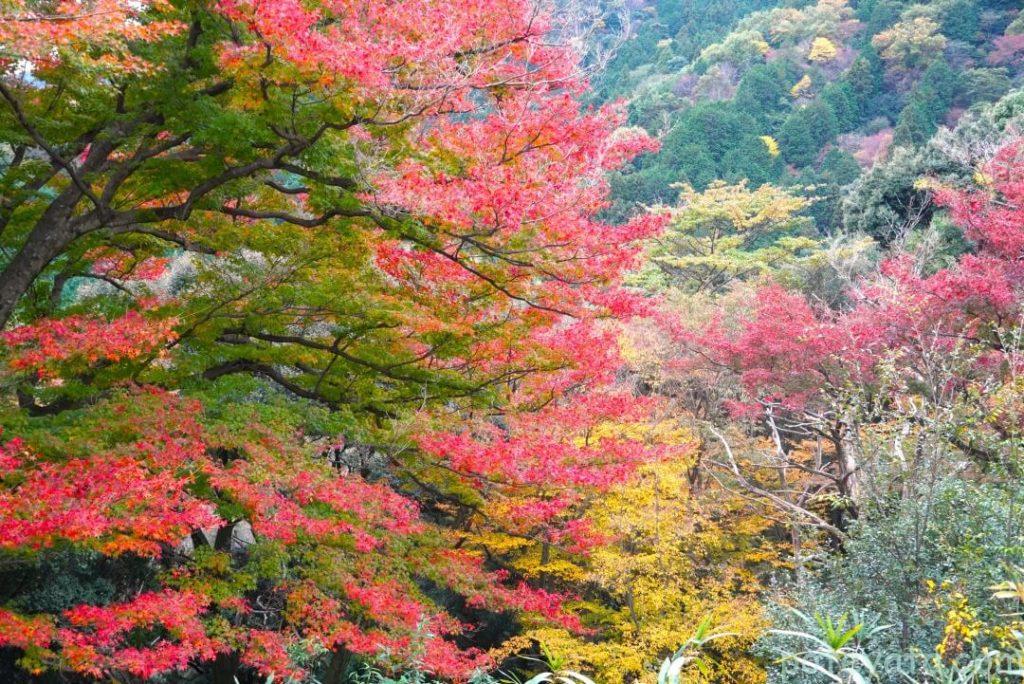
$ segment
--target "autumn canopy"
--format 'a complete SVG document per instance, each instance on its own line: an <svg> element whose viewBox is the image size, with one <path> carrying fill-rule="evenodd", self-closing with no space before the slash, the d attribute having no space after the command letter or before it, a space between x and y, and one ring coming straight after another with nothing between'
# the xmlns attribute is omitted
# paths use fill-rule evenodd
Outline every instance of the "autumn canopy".
<svg viewBox="0 0 1024 684"><path fill-rule="evenodd" d="M20 682L312 682L457 681L544 669L609 684L655 681L661 660L695 682L764 682L773 663L768 624L858 550L871 526L948 481L995 487L1020 474L1020 322L1024 312L1024 149L1012 125L955 174L919 173L901 192L920 193L944 234L902 223L889 234L837 230L825 205L862 170L836 134L818 126L820 83L857 69L848 45L861 26L841 0L783 9L769 32L756 14L721 43L700 49L657 104L598 96L591 78L609 62L594 49L633 31L630 11L587 13L580 3L522 0L11 0L0 6L0 676ZM909 88L947 44L931 17L909 17L861 42L894 90ZM931 615L931 632L908 619L898 649L931 639L966 654L978 633L1007 649L1024 624L980 627L964 642L939 602L920 573L876 614ZM746 134L698 102L702 86L718 103L762 86L793 112L743 112ZM782 84L710 82L771 64L783 53L800 61ZM681 129L651 124L653 109L682 119L706 140L680 149ZM661 194L622 200L664 168L673 168ZM892 575L866 562L851 587ZM840 683L844 642L828 656ZM838 602L840 580L814 594ZM717 169L705 179L691 165L706 161ZM650 48L662 57L675 49L673 39ZM690 97L685 115L664 107ZM1013 566L1009 550L992 567Z"/></svg>

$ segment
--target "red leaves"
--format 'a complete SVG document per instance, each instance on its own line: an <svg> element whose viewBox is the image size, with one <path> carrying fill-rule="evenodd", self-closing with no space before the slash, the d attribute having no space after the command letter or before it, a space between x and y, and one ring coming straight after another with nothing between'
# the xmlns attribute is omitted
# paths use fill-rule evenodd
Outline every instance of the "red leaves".
<svg viewBox="0 0 1024 684"><path fill-rule="evenodd" d="M209 638L201 618L210 601L190 592L163 591L143 594L128 602L106 606L78 606L65 612L64 617L70 626L59 630L61 653L73 670L96 677L104 677L116 672L125 672L144 679L163 673L187 668L190 662L212 659L219 647ZM143 647L130 645L130 638L138 629L161 634Z"/></svg>
<svg viewBox="0 0 1024 684"><path fill-rule="evenodd" d="M210 455L217 440L200 426L198 404L155 390L133 392L102 407L103 424L92 434L83 431L75 445L89 454L58 459L40 454L14 439L0 447L0 549L26 551L69 544L115 557L129 553L172 565L154 579L165 587L104 606L80 605L58 615L20 616L0 610L0 644L22 648L31 667L54 666L95 677L133 676L145 679L213 659L218 652L237 651L242 663L268 674L303 676L288 649L343 646L366 656L390 658L396 667L415 660L441 677L460 678L488 662L483 652L460 649L453 639L465 627L421 594L415 578L425 575L471 598L475 607L532 612L566 626L578 627L556 596L521 586L510 588L466 551L438 551L436 539L423 543L428 530L416 504L383 484L337 474L324 464L311 461L309 452L254 426L249 441L232 443L240 456L225 462ZM257 543L281 550L291 567L304 567L309 579L281 579L266 595L254 596L244 581L234 586L223 578L246 569L223 548L192 550L181 545L194 531L224 529L239 519L221 520L214 507L229 511L250 523ZM634 415L636 411L624 397L595 400L588 413L593 416ZM615 459L634 460L608 443L602 467L618 469ZM589 484L612 474L588 473L581 462L575 479ZM279 609L279 627L265 627L261 616ZM572 533L586 533L568 524L559 540ZM581 410L552 413L567 420ZM545 508L552 517L561 514L556 508Z"/></svg>
<svg viewBox="0 0 1024 684"><path fill-rule="evenodd" d="M993 41L994 50L988 55L988 63L995 65L1002 65L1011 66L1019 63L1024 57L1024 34L1012 34L996 37Z"/></svg>
<svg viewBox="0 0 1024 684"><path fill-rule="evenodd" d="M112 556L128 552L146 556L159 556L163 544L176 544L194 529L219 524L211 505L188 494L186 488L201 470L206 448L186 421L181 421L169 432L152 434L134 443L82 457L51 461L28 451L16 439L0 449L3 456L0 484L0 549L45 548L64 541L90 546Z"/></svg>
<svg viewBox="0 0 1024 684"><path fill-rule="evenodd" d="M51 620L45 616L31 617L25 617L0 609L0 646L7 647L14 647L24 651L35 650L48 650L57 637L57 631Z"/></svg>
<svg viewBox="0 0 1024 684"><path fill-rule="evenodd" d="M547 31L547 22L533 12L533 4L525 0L496 0L492 2L440 2L436 0L405 0L383 3L360 0L345 0L316 8L295 1L255 2L247 0L221 0L219 10L233 20L243 22L278 54L300 69L330 83L351 82L357 91L386 90L401 85L409 86L403 97L414 98L416 85L426 91L423 97L438 98L429 88L445 84L452 86L454 101L448 106L457 107L464 88L524 75L527 60L541 72L541 78L565 78L563 62L558 51L546 48L539 39ZM242 60L261 54L261 46L245 46L226 51L225 60Z"/></svg>
<svg viewBox="0 0 1024 684"><path fill-rule="evenodd" d="M176 544L194 529L219 523L208 504L193 499L183 490L189 480L168 470L149 468L131 456L101 455L90 459L73 459L60 463L41 463L20 470L21 482L13 487L0 489L0 548L44 548L62 540L94 546L109 556L129 552L146 556L159 556L162 544Z"/></svg>
<svg viewBox="0 0 1024 684"><path fill-rule="evenodd" d="M442 462L466 484L500 499L489 507L489 526L520 537L542 540L581 554L606 540L592 533L580 519L589 498L629 479L643 463L688 456L693 445L656 443L630 431L629 425L644 425L657 412L659 401L638 398L621 389L605 388L599 378L589 393L566 393L542 408L531 408L525 401L521 413L510 412L499 422L469 422L461 432L424 431L416 438L421 449Z"/></svg>
<svg viewBox="0 0 1024 684"><path fill-rule="evenodd" d="M212 658L219 648L208 636L201 617L210 602L190 592L161 591L141 594L129 601L105 606L80 605L66 611L61 615L60 626L44 616L25 618L0 610L0 646L14 646L27 652L41 663L58 658L71 670L97 678L109 677L117 673L126 673L147 680L157 675L187 668L190 662ZM150 635L144 648L132 644L133 639L142 630Z"/></svg>
<svg viewBox="0 0 1024 684"><path fill-rule="evenodd" d="M1021 218L1024 213L1024 180L1021 176L1021 170L1024 166L1024 139L1007 145L986 166L981 179L989 185L988 192L960 192L946 189L936 194L938 203L948 207L955 221L965 228L966 237L978 243L982 251L1008 261L1019 261L1024 255L1024 227L1021 223Z"/></svg>
<svg viewBox="0 0 1024 684"><path fill-rule="evenodd" d="M423 387L427 413L461 411L481 396L508 415L503 427L467 416L467 430L453 435L449 414L421 436L425 464L472 484L508 527L583 553L597 539L579 518L587 493L608 488L651 459L672 457L689 447L650 444L607 426L644 419L656 407L610 387L621 365L615 332L603 319L642 314L648 303L615 285L665 219L647 215L617 227L596 219L608 200L605 172L656 146L642 131L626 129L623 106L586 110L575 98L586 84L574 49L553 42L550 21L532 0L340 0L324 3L289 0L224 0L194 12L160 2L95 1L55 5L53 16L36 16L18 2L0 25L0 47L37 67L57 61L88 84L98 79L72 58L93 59L98 74L149 69L154 55L178 65L182 40L164 40L179 31L178 16L204 28L200 41L221 65L216 77L182 86L184 98L228 87L188 115L201 120L134 129L106 160L95 142L75 162L98 188L114 173L140 165L110 206L176 220L171 234L258 259L291 252L265 242L280 232L259 215L317 216L339 197L353 250L327 267L311 263L280 288L296 301L269 315L248 295L205 311L182 305L188 338L176 343L175 321L143 308L109 319L80 315L37 321L1 334L10 368L49 381L15 378L41 400L65 382L58 401L33 407L58 410L81 396L93 399L141 377L191 391L232 334L211 334L229 318L254 316L286 331L307 314L317 336L365 319L374 332L349 353L361 370L351 393L371 395L393 381ZM437 675L458 678L487 661L483 653L460 649L453 638L465 628L418 590L423 578L465 596L476 608L528 611L573 628L579 627L554 594L505 585L468 550L444 552L445 534L421 520L419 505L380 482L339 475L311 458L312 446L257 426L199 429L202 408L168 392L123 393L81 411L100 411L98 434L71 433L65 441L33 438L31 450L15 440L0 448L0 548L25 551L64 545L149 559L153 591L106 606L81 606L40 624L37 641L52 649L51 665L98 677L150 677L231 650L263 673L296 673L289 651L346 645L356 653L418 662ZM163 240L142 242L124 232L74 264L115 283L155 279L164 271ZM221 141L224 125L237 119L242 136L291 135L323 115L332 123L252 173L203 196L179 185L224 161L232 176L264 148L253 140ZM381 391L382 400L359 395L346 410L403 415L407 393ZM315 346L302 355L267 341L267 365L323 368ZM276 187L282 159L309 169L308 192L285 192ZM364 196L351 196L344 182L326 192L318 176L353 173L367 160ZM301 116L279 121L277 98L301 82ZM307 285L335 280L355 293L336 316L329 300L338 292ZM342 368L331 375L324 369L322 386L345 393ZM217 211L233 216L231 230L203 227ZM253 537L234 544L224 538L250 525ZM212 276L191 291L213 299ZM184 131L209 130L183 145L175 140ZM270 555L274 573L247 556ZM136 281L120 294L130 298L144 287ZM196 212L161 212L181 203Z"/></svg>
<svg viewBox="0 0 1024 684"><path fill-rule="evenodd" d="M856 347L850 335L834 322L814 311L803 297L773 285L757 292L749 314L745 315L735 331L724 328L720 322L709 329L702 341L714 359L735 369L748 392L755 398L781 402L792 408L800 407L828 381L839 382L847 374L842 366L856 364Z"/></svg>
<svg viewBox="0 0 1024 684"><path fill-rule="evenodd" d="M584 315L593 295L635 263L640 241L658 232L664 223L659 216L644 216L619 227L595 221L592 216L606 205L605 171L656 145L642 133L615 130L625 119L617 108L585 113L569 94L525 91L503 99L492 113L466 120L443 120L432 125L421 159L407 161L392 173L379 174L371 200L387 209L398 207L421 217L445 237L432 254L389 247L381 255L381 265L391 276L400 276L402 262L415 270L416 284L445 289L449 298L471 302L477 297L482 275L499 285L503 295L560 311ZM457 174L450 169L450 159L460 160Z"/></svg>
<svg viewBox="0 0 1024 684"><path fill-rule="evenodd" d="M797 409L831 389L871 380L877 363L896 359L898 367L912 374L914 368L928 366L922 362L926 354L949 353L964 344L985 346L993 328L1020 314L1024 279L1024 145L1015 142L999 152L981 176L989 186L985 192L939 191L937 199L977 245L977 253L964 255L956 264L925 276L909 254L885 260L876 275L861 282L850 294L855 305L843 312L814 309L803 297L773 285L759 290L749 313L727 324L720 320L701 336L685 331L681 335L713 361L732 367L739 375L749 400L769 401ZM988 364L982 349L978 358L979 372Z"/></svg>
<svg viewBox="0 0 1024 684"><path fill-rule="evenodd" d="M55 364L74 362L92 365L101 362L117 362L135 359L152 352L174 338L175 319L147 319L142 313L132 310L110 321L82 316L46 320L0 333L0 341L9 346L11 357L8 363L12 369L34 371L41 377L55 375Z"/></svg>

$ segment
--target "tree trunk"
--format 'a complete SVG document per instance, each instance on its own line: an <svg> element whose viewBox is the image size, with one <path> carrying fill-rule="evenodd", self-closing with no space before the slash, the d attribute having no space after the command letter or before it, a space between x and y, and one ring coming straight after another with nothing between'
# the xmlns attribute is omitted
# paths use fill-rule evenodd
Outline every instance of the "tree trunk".
<svg viewBox="0 0 1024 684"><path fill-rule="evenodd" d="M840 493L849 499L854 506L858 503L860 496L860 481L858 470L858 465L853 446L849 442L849 428L843 427L837 437L836 444L841 474Z"/></svg>
<svg viewBox="0 0 1024 684"><path fill-rule="evenodd" d="M211 679L211 684L237 684L236 677L238 670L240 658L238 652L234 651L231 652L218 654L212 666Z"/></svg>
<svg viewBox="0 0 1024 684"><path fill-rule="evenodd" d="M55 223L50 222L45 215L36 225L26 240L25 244L9 263L0 275L0 329L4 328L10 319L19 301L29 291L36 279L50 263L66 249L76 236L74 229L66 219Z"/></svg>
<svg viewBox="0 0 1024 684"><path fill-rule="evenodd" d="M353 660L352 655L344 646L340 645L333 650L327 669L322 679L322 684L343 684L347 679Z"/></svg>

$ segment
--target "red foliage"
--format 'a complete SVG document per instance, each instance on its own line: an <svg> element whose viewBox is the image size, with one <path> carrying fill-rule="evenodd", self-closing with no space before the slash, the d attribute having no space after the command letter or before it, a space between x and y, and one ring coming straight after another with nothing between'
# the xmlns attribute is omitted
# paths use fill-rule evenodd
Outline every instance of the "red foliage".
<svg viewBox="0 0 1024 684"><path fill-rule="evenodd" d="M994 50L988 56L988 60L990 64L1008 66L1017 64L1024 60L1024 34L1014 34L997 37L993 41Z"/></svg>
<svg viewBox="0 0 1024 684"><path fill-rule="evenodd" d="M59 365L68 361L92 365L102 361L111 363L135 359L158 349L174 337L175 319L148 318L138 311L132 310L110 321L92 317L74 316L61 319L48 319L0 333L0 341L8 346L9 365L12 369L33 371L41 377L55 376Z"/></svg>
<svg viewBox="0 0 1024 684"><path fill-rule="evenodd" d="M586 492L607 489L649 459L674 457L680 449L611 435L590 441L590 431L607 422L642 420L655 406L609 388L621 363L603 318L643 313L646 303L613 285L666 218L648 215L615 227L594 218L607 203L606 171L656 144L640 132L621 130L624 108L583 109L576 98L586 86L575 50L550 40L551 19L533 1L347 0L325 3L290 0L220 0L213 8L246 38L212 45L222 79L238 84L287 80L309 89L311 101L334 102L353 123L337 131L337 143L364 146L393 166L371 165L370 191L359 199L382 227L364 230L377 267L367 287L395 324L389 343L411 350L426 370L502 380L494 393L505 423L468 415L463 431L452 433L450 415L417 437L424 455L488 498L514 492L518 500L498 523L582 550L598 540L577 519ZM112 556L141 555L160 568L160 588L107 606L79 606L61 615L25 618L0 612L0 624L31 626L31 638L0 633L0 644L40 650L45 664L90 675L150 677L229 650L263 673L294 673L288 648L346 647L355 653L419 662L438 675L457 678L487 661L480 652L458 649L454 639L465 627L423 595L418 581L425 577L466 597L474 608L527 611L578 629L559 597L523 585L509 586L468 550L452 550L420 518L419 506L386 483L341 476L310 458L310 448L255 425L242 436L211 433L200 426L204 407L167 391L133 391L102 404L104 433L57 444L10 442L0 451L0 547L25 551L70 544ZM167 2L94 1L53 5L49 15L37 15L34 3L15 2L0 21L0 41L14 61L40 68L90 55L98 82L108 73L162 68L131 52L182 30ZM9 367L58 382L161 353L175 338L175 319L133 310L111 320L82 316L42 320L2 333ZM222 576L246 574L245 552L222 547L191 550L184 540L230 532L243 521L250 524L258 546L283 554L284 575L243 590ZM87 255L93 276L138 280L159 276L164 262L104 251ZM160 196L132 195L135 209L169 208L190 198L187 190L160 186ZM470 341L456 358L433 355L430 340L444 331ZM245 98L260 91L239 89L227 107L250 108ZM301 194L285 200L305 211L311 197ZM248 197L215 207L243 212ZM141 632L151 647L134 646ZM102 147L87 148L78 164Z"/></svg>
<svg viewBox="0 0 1024 684"><path fill-rule="evenodd" d="M802 296L772 284L757 293L749 310L733 321L717 320L699 334L689 330L675 330L675 334L716 364L734 368L747 395L737 408L746 410L757 407L757 402L767 402L795 410L853 383L871 382L879 362L893 360L909 374L924 366L924 354L948 354L965 343L995 349L999 342L987 342L992 329L1021 315L1024 291L1024 144L1014 143L1001 151L984 170L991 185L984 191L969 192L944 190L936 196L977 247L977 252L963 256L955 265L924 276L910 256L896 256L882 263L878 274L864 280L850 293L854 305L844 312L813 308ZM978 356L978 372L984 372L987 364L983 349Z"/></svg>
<svg viewBox="0 0 1024 684"><path fill-rule="evenodd" d="M58 459L36 453L16 439L0 447L0 548L26 550L71 543L115 557L129 552L165 563L176 546L186 562L165 575L166 588L106 606L80 605L58 616L22 616L0 611L0 645L15 646L48 663L100 678L124 673L146 678L238 649L242 662L267 673L298 674L285 649L295 644L344 645L353 652L375 656L386 652L398 663L417 657L438 675L457 679L487 662L484 653L459 649L451 639L465 627L419 594L411 578L423 574L448 584L474 607L532 612L573 629L581 628L577 619L563 610L561 597L523 585L503 586L504 575L485 570L481 559L466 551L435 549L416 541L428 531L419 518L418 506L381 483L339 476L324 464L309 460L310 453L255 427L242 456L226 463L210 455L217 440L201 428L199 403L154 390L129 394L109 406L103 423L78 443L89 455ZM588 447L567 441L588 420L642 416L644 409L624 396L607 395L574 404L552 406L538 417L561 428L554 436L524 416L516 423L517 441L494 434L476 442L477 453L451 454L451 464L472 481L488 476L507 478L508 486L521 486L565 478L570 487L597 488L609 486L651 453L640 444L607 439ZM235 522L214 511L227 507L240 510L260 543L278 543L299 564L316 548L338 591L327 590L310 581L286 580L276 587L286 628L269 630L248 622L260 599L244 592L224 591L216 565L195 564L180 545L196 529L214 530ZM583 546L586 531L574 526L562 506L539 506L528 520L509 518L509 526L545 524L556 542L570 536ZM220 612L237 616L233 628L209 619ZM135 639L140 630L159 635L140 647Z"/></svg>

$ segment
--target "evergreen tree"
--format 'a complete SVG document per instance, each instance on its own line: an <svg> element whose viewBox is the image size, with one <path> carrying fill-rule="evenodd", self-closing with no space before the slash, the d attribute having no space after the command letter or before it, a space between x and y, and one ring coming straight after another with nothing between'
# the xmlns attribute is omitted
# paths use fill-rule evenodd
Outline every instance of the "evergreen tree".
<svg viewBox="0 0 1024 684"><path fill-rule="evenodd" d="M787 162L799 166L807 166L813 163L819 151L823 146L838 134L838 126L836 116L828 106L821 102L816 102L801 108L795 109L787 118L779 132L779 141L782 148L782 153Z"/></svg>
<svg viewBox="0 0 1024 684"><path fill-rule="evenodd" d="M860 167L856 160L849 152L833 147L824 156L819 172L820 178L829 183L839 186L844 186L856 180L860 175Z"/></svg>
<svg viewBox="0 0 1024 684"><path fill-rule="evenodd" d="M919 146L928 141L936 129L936 124L925 103L918 99L911 101L901 114L894 132L893 144L903 146Z"/></svg>
<svg viewBox="0 0 1024 684"><path fill-rule="evenodd" d="M854 129L861 122L860 109L853 88L849 82L841 81L829 85L822 91L821 100L835 115L839 132L848 132Z"/></svg>
<svg viewBox="0 0 1024 684"><path fill-rule="evenodd" d="M973 42L977 39L981 29L980 9L979 4L971 0L958 0L947 8L941 24L943 34L951 39L967 42Z"/></svg>
<svg viewBox="0 0 1024 684"><path fill-rule="evenodd" d="M738 109L751 115L763 124L788 106L789 98L789 84L793 79L789 69L777 63L756 65L748 70L740 81L733 101Z"/></svg>
<svg viewBox="0 0 1024 684"><path fill-rule="evenodd" d="M723 177L730 182L740 182L746 179L754 187L777 180L783 171L783 166L779 157L760 136L748 135L743 138L737 146L725 154L721 164Z"/></svg>

